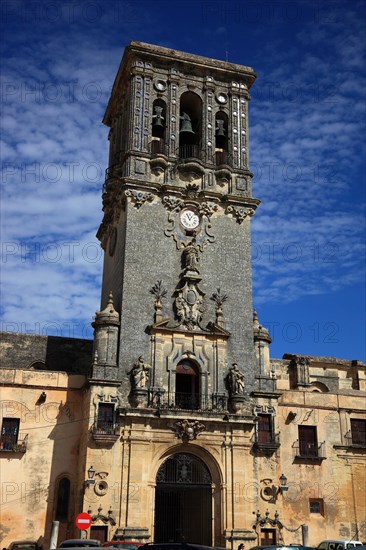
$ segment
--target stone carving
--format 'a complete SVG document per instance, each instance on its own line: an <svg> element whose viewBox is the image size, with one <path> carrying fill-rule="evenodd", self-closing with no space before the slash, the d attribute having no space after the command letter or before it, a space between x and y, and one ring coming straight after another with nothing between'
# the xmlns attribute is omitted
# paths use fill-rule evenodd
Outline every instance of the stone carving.
<svg viewBox="0 0 366 550"><path fill-rule="evenodd" d="M241 224L248 216L251 217L254 215L254 209L251 208L237 207L230 205L229 205L226 210L226 214L227 213L231 214L236 217L238 223Z"/></svg>
<svg viewBox="0 0 366 550"><path fill-rule="evenodd" d="M152 202L154 197L152 193L133 190L129 189L125 191L125 195L126 197L130 197L134 203L134 206L138 209L146 202Z"/></svg>
<svg viewBox="0 0 366 550"><path fill-rule="evenodd" d="M268 526L277 528L278 544L284 544L282 529L285 527L279 519L279 514L276 509L273 520L270 516L270 511L267 509L263 517L258 509L256 515L256 520L253 526L257 533L259 538L259 534L261 531L261 527L266 527ZM290 530L292 529L287 529Z"/></svg>
<svg viewBox="0 0 366 550"><path fill-rule="evenodd" d="M296 362L297 378L297 383L300 385L309 385L310 383L309 369L310 361L307 357L301 356L299 357L298 357Z"/></svg>
<svg viewBox="0 0 366 550"><path fill-rule="evenodd" d="M195 198L198 196L199 190L200 189L199 185L191 183L188 183L186 187L186 194L188 198Z"/></svg>
<svg viewBox="0 0 366 550"><path fill-rule="evenodd" d="M98 510L98 514L96 515L92 515L92 523L97 523L95 522L100 521L105 524L109 523L113 526L117 525L116 524L116 520L114 516L113 517L113 512L111 508L108 511L108 515L106 516L107 515L101 513L103 509L101 505L99 505ZM90 513L92 512L90 509Z"/></svg>
<svg viewBox="0 0 366 550"><path fill-rule="evenodd" d="M150 293L154 295L155 296L155 300L154 304L155 308L155 322L158 322L162 320L163 301L166 297L167 291L163 286L161 280L158 280L155 284L150 290Z"/></svg>
<svg viewBox="0 0 366 550"><path fill-rule="evenodd" d="M214 211L217 211L218 207L214 202L210 201L206 201L199 204L198 209L200 215L206 215L208 219L209 218L211 217Z"/></svg>
<svg viewBox="0 0 366 550"><path fill-rule="evenodd" d="M201 219L200 225L193 231L196 239L196 243L202 253L205 244L215 242L215 237L209 231L211 227L210 222L210 217L214 211L218 208L214 202L210 201L201 202L198 200L192 201L188 201L172 196L162 196L162 204L169 210L168 221L170 225L164 232L167 237L173 237L176 243L177 250L180 250L186 246L188 240L192 235L188 236L185 230L181 225L179 217L180 211L187 206L192 207L199 212ZM198 186L187 185L187 193L196 195L199 189Z"/></svg>
<svg viewBox="0 0 366 550"><path fill-rule="evenodd" d="M216 305L215 312L216 310L216 323L221 326L223 326L223 307L222 309L223 304L228 298L227 294L222 294L220 288L218 288L216 293L213 293L210 299L214 301Z"/></svg>
<svg viewBox="0 0 366 550"><path fill-rule="evenodd" d="M189 330L193 330L200 325L205 309L204 302L204 293L199 289L198 284L201 279L199 275L198 265L200 258L200 251L194 237L186 246L183 251L182 256L183 271L181 275L181 286L175 292L176 297L174 305L179 325L183 325Z"/></svg>
<svg viewBox="0 0 366 550"><path fill-rule="evenodd" d="M210 299L214 301L216 303L216 307L219 308L221 308L224 302L227 301L228 297L226 294L222 294L220 288L217 288L217 292L212 294L211 298Z"/></svg>
<svg viewBox="0 0 366 550"><path fill-rule="evenodd" d="M133 389L143 389L147 388L148 381L149 381L151 366L145 362L141 355L135 363L134 363L133 367L129 373L131 380L131 384Z"/></svg>
<svg viewBox="0 0 366 550"><path fill-rule="evenodd" d="M154 295L156 299L156 301L161 301L166 298L167 291L163 286L162 284L162 280L158 280L155 284L150 290L150 293Z"/></svg>
<svg viewBox="0 0 366 550"><path fill-rule="evenodd" d="M205 311L203 297L203 293L198 288L194 288L193 283L185 286L175 300L175 304L176 314L180 325L185 325L188 330L192 330L199 326Z"/></svg>
<svg viewBox="0 0 366 550"><path fill-rule="evenodd" d="M168 196L164 196L162 200L163 205L171 211L177 209L177 210L181 210L184 206L184 201L175 197Z"/></svg>
<svg viewBox="0 0 366 550"><path fill-rule="evenodd" d="M178 438L182 439L184 441L195 440L200 432L205 431L205 425L197 421L190 421L186 419L184 420L175 422L173 428L172 428L175 432Z"/></svg>
<svg viewBox="0 0 366 550"><path fill-rule="evenodd" d="M185 245L183 252L183 259L185 270L194 271L199 272L197 267L200 260L200 251L195 239L194 237L189 243Z"/></svg>
<svg viewBox="0 0 366 550"><path fill-rule="evenodd" d="M237 363L233 363L232 367L231 367L229 372L226 377L226 381L230 397L237 396L242 396L244 393L244 374L238 369Z"/></svg>

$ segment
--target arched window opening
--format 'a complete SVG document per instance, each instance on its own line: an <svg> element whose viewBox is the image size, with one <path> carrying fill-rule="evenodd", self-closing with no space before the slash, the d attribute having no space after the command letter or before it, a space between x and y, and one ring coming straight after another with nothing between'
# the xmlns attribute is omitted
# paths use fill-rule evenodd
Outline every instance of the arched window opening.
<svg viewBox="0 0 366 550"><path fill-rule="evenodd" d="M161 99L156 99L153 104L152 120L151 124L152 126L152 130L151 153L164 153L165 143L166 121L166 106L165 102Z"/></svg>
<svg viewBox="0 0 366 550"><path fill-rule="evenodd" d="M69 506L70 496L70 480L66 477L64 477L59 480L57 491L57 501L55 519L58 521L68 521Z"/></svg>
<svg viewBox="0 0 366 550"><path fill-rule="evenodd" d="M200 404L200 393L199 372L197 366L191 361L185 359L178 364L176 370L176 387L175 404L180 408L187 410L195 410L199 408Z"/></svg>
<svg viewBox="0 0 366 550"><path fill-rule="evenodd" d="M220 111L216 114L215 121L215 161L216 165L227 164L229 159L228 158L228 118L225 112Z"/></svg>
<svg viewBox="0 0 366 550"><path fill-rule="evenodd" d="M179 157L184 159L187 158L199 158L199 150L201 139L202 101L198 95L192 92L186 92L181 95L180 102L180 121L179 144Z"/></svg>

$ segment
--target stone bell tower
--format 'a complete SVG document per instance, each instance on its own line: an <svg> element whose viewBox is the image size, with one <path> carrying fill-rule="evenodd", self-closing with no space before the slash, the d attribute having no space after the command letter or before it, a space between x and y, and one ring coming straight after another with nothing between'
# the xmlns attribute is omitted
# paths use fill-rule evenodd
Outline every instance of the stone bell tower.
<svg viewBox="0 0 366 550"><path fill-rule="evenodd" d="M126 48L103 120L109 128L110 154L103 194L103 219L97 235L105 252L101 310L96 314L94 346L85 441L85 464L94 466L96 481L85 496L92 512L93 527L107 529L109 537L146 541L184 540L207 545L226 546L228 541L254 541L251 510L232 498L236 490L252 480L250 448L256 423L252 400L258 377L268 377L264 346L269 343L269 337L253 325L250 238L250 221L260 201L252 197L251 173L249 168L248 115L249 90L256 77L251 68L132 41ZM91 498L98 495L98 509Z"/></svg>
<svg viewBox="0 0 366 550"><path fill-rule="evenodd" d="M254 363L250 242L250 221L260 201L252 197L251 173L249 167L248 120L249 89L256 77L251 68L214 60L132 41L125 51L103 121L109 127L110 153L103 194L104 216L97 235L105 252L102 297L102 310L106 307L111 292L120 320L117 366L106 369L107 377L121 381L123 399L127 401L130 394L131 370L137 358L142 357L152 368L147 386L136 388L134 404L143 404L149 397L142 390L160 393L174 393L176 388L176 367L180 360L189 357L195 361L200 372L200 392L207 399L219 399L226 394L225 377L235 362L245 375L246 389L250 390L254 382Z"/></svg>

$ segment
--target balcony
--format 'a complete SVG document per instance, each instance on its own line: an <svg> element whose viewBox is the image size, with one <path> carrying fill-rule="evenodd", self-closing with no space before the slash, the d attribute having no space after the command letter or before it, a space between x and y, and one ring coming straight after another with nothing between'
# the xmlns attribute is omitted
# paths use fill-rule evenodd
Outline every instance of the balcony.
<svg viewBox="0 0 366 550"><path fill-rule="evenodd" d="M164 173L164 172L168 167L168 162L167 158L168 150L167 145L163 139L155 139L150 142L149 146L149 150L152 157L150 160L151 171L152 171L154 175L158 176Z"/></svg>
<svg viewBox="0 0 366 550"><path fill-rule="evenodd" d="M216 412L218 413L227 412L227 395L215 394L208 397L197 394L177 392L178 393L167 393L162 390L149 390L149 406L157 409L161 411L177 411Z"/></svg>
<svg viewBox="0 0 366 550"><path fill-rule="evenodd" d="M317 443L298 440L293 443L294 455L294 459L300 459L308 461L317 461L326 459L325 452L325 442Z"/></svg>
<svg viewBox="0 0 366 550"><path fill-rule="evenodd" d="M150 143L149 145L150 153L154 155L167 155L167 145L164 139L153 139Z"/></svg>
<svg viewBox="0 0 366 550"><path fill-rule="evenodd" d="M230 166L232 162L232 157L227 151L223 150L221 151L216 151L214 157L214 162L216 166L228 165Z"/></svg>
<svg viewBox="0 0 366 550"><path fill-rule="evenodd" d="M366 449L366 433L364 432L352 432L352 430L350 430L345 434L344 438L346 446L349 447L360 449Z"/></svg>
<svg viewBox="0 0 366 550"><path fill-rule="evenodd" d="M200 157L200 149L198 145L196 144L187 144L179 146L178 151L178 157L183 160L188 159L199 159Z"/></svg>
<svg viewBox="0 0 366 550"><path fill-rule="evenodd" d="M274 433L266 431L259 431L254 434L253 451L261 451L267 453L272 453L280 447L280 433Z"/></svg>
<svg viewBox="0 0 366 550"><path fill-rule="evenodd" d="M27 450L28 434L26 434L23 439L18 439L14 436L8 435L2 435L0 438L0 452L25 453Z"/></svg>
<svg viewBox="0 0 366 550"><path fill-rule="evenodd" d="M113 422L97 421L93 425L91 429L92 436L95 441L99 443L103 443L109 445L113 444L119 437L120 433L120 426Z"/></svg>

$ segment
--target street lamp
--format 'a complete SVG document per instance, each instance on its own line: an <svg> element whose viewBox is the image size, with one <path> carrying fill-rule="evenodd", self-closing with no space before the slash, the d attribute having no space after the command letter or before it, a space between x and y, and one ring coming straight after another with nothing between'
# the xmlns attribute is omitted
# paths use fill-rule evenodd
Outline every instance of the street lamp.
<svg viewBox="0 0 366 550"><path fill-rule="evenodd" d="M283 492L288 490L287 481L287 477L282 473L279 479L280 483L280 487L279 485L278 490L282 494Z"/></svg>
<svg viewBox="0 0 366 550"><path fill-rule="evenodd" d="M95 481L94 476L96 472L92 465L88 470L87 472L88 474L88 478L85 482L86 486L87 485L95 484Z"/></svg>

